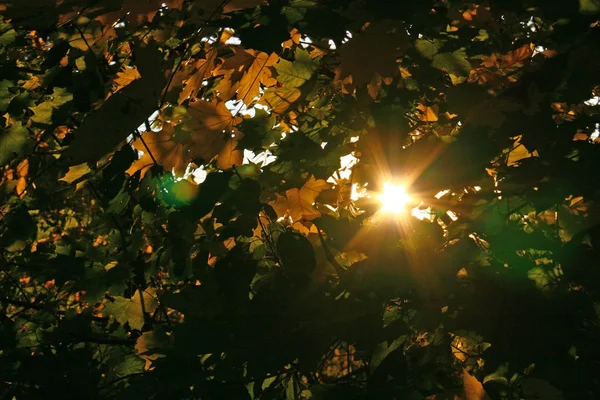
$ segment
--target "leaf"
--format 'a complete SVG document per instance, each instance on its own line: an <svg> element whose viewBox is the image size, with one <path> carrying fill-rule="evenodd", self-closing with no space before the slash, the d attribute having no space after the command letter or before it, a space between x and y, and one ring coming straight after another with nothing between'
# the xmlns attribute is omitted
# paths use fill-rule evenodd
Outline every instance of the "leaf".
<svg viewBox="0 0 600 400"><path fill-rule="evenodd" d="M0 134L0 165L5 165L16 156L22 156L27 153L33 143L30 139L29 132L20 122L17 122L8 129L3 128Z"/></svg>
<svg viewBox="0 0 600 400"><path fill-rule="evenodd" d="M229 138L222 149L218 156L217 163L217 167L220 169L225 170L233 168L234 166L238 166L242 165L244 158L244 151L237 149L238 139L234 138Z"/></svg>
<svg viewBox="0 0 600 400"><path fill-rule="evenodd" d="M295 53L295 60L292 62L281 58L274 67L277 72L277 79L283 83L284 87L289 89L299 87L305 84L312 76L319 66L318 61L312 59L306 50L298 47Z"/></svg>
<svg viewBox="0 0 600 400"><path fill-rule="evenodd" d="M508 156L507 163L508 166L512 166L517 165L519 161L525 159L533 157L537 157L538 155L537 151L529 152L527 148L521 143L522 134L515 139L514 146L510 152Z"/></svg>
<svg viewBox="0 0 600 400"><path fill-rule="evenodd" d="M113 82L117 85L115 92L127 86L136 80L142 78L138 71L137 67L133 66L134 67L126 67L121 71L118 72L116 77Z"/></svg>
<svg viewBox="0 0 600 400"><path fill-rule="evenodd" d="M439 51L442 47L444 43L439 40L435 39L431 40L425 39L417 39L415 42L415 47L420 54L424 57L429 59L433 59L433 58Z"/></svg>
<svg viewBox="0 0 600 400"><path fill-rule="evenodd" d="M436 105L432 107L425 106L424 104L418 104L417 109L421 111L421 115L419 115L419 119L422 121L427 122L433 122L438 121L438 119L439 107Z"/></svg>
<svg viewBox="0 0 600 400"><path fill-rule="evenodd" d="M432 63L432 67L442 70L459 77L462 76L468 76L471 69L471 65L467 59L466 54L464 50L457 50L451 53L440 53L433 56Z"/></svg>
<svg viewBox="0 0 600 400"><path fill-rule="evenodd" d="M396 59L403 54L408 45L408 38L402 25L395 25L391 22L379 22L365 25L360 33L355 34L348 42L343 45L339 51L341 61L340 66L336 73L336 80L340 81L351 75L353 85L359 87L371 83L376 76L387 77L392 77L400 74Z"/></svg>
<svg viewBox="0 0 600 400"><path fill-rule="evenodd" d="M67 103L73 100L73 94L66 89L55 87L51 96L49 96L50 100L45 101L36 106L30 107L34 114L31 118L32 121L39 124L50 125L52 122L52 116L55 110Z"/></svg>
<svg viewBox="0 0 600 400"><path fill-rule="evenodd" d="M273 86L278 82L271 75L271 71L268 67L273 66L279 58L275 53L268 55L266 53L258 52L255 57L251 65L245 73L240 81L240 85L238 91L238 99L242 100L247 105L253 102L259 95L259 91L261 83L268 87Z"/></svg>
<svg viewBox="0 0 600 400"><path fill-rule="evenodd" d="M83 163L78 165L69 167L68 171L63 177L59 178L59 181L63 181L69 184L71 184L91 172L91 170L87 163Z"/></svg>
<svg viewBox="0 0 600 400"><path fill-rule="evenodd" d="M484 389L482 384L465 369L463 369L463 385L465 396L465 400L491 400L491 399Z"/></svg>
<svg viewBox="0 0 600 400"><path fill-rule="evenodd" d="M188 99L195 99L195 95L202 86L203 82L209 77L210 77L214 68L217 55L217 48L211 48L206 55L206 59L199 59L194 64L194 71L191 77L183 82L185 86L179 96L179 104L181 104Z"/></svg>
<svg viewBox="0 0 600 400"><path fill-rule="evenodd" d="M313 176L305 183L301 189L294 188L286 191L286 197L288 202L289 214L293 222L299 221L300 219L311 220L320 216L320 212L312 206L320 192L330 187L330 184L323 180L316 180Z"/></svg>
<svg viewBox="0 0 600 400"><path fill-rule="evenodd" d="M300 98L301 94L300 90L296 88L289 89L283 88L272 88L264 91L263 95L258 104L264 105L268 106L271 112L275 114L283 114L294 102Z"/></svg>
<svg viewBox="0 0 600 400"><path fill-rule="evenodd" d="M145 321L144 316L144 312L151 314L155 311L158 306L158 302L156 299L155 290L151 289L146 289L141 297L140 290L136 290L135 294L129 299L119 296L115 296L115 301L107 304L102 312L114 317L121 324L129 323L130 327L133 329L141 330Z"/></svg>

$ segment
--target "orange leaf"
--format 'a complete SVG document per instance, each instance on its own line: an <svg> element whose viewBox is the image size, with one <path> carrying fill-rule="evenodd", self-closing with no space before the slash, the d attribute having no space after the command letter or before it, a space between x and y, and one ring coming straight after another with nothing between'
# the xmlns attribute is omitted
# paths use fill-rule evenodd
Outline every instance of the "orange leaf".
<svg viewBox="0 0 600 400"><path fill-rule="evenodd" d="M195 99L195 95L202 86L202 84L211 74L214 68L217 52L216 48L212 48L206 55L206 59L197 60L194 65L195 71L188 79L184 81L185 86L179 96L179 105L189 98Z"/></svg>
<svg viewBox="0 0 600 400"><path fill-rule="evenodd" d="M236 138L230 138L222 149L218 156L217 163L217 167L223 170L231 169L235 166L239 166L243 164L244 154L243 150L237 149L238 139Z"/></svg>
<svg viewBox="0 0 600 400"><path fill-rule="evenodd" d="M438 119L439 107L436 105L432 107L429 107L422 104L417 105L417 109L421 111L422 114L418 117L422 121L429 122L433 122L438 121Z"/></svg>
<svg viewBox="0 0 600 400"><path fill-rule="evenodd" d="M491 399L484 389L482 384L465 369L463 371L463 386L465 394L465 400L491 400Z"/></svg>
<svg viewBox="0 0 600 400"><path fill-rule="evenodd" d="M260 83L268 87L273 86L277 83L277 80L270 75L272 75L271 71L268 67L272 66L277 63L279 58L274 52L270 55L261 52L256 55L252 64L241 79L238 94L238 99L242 100L247 105L253 102L259 95Z"/></svg>
<svg viewBox="0 0 600 400"><path fill-rule="evenodd" d="M325 180L316 180L312 176L303 186L300 190L295 188L286 191L286 196L289 203L289 214L293 221L295 222L302 219L307 220L311 220L320 216L320 212L313 206L317 197L321 191L329 188L330 186Z"/></svg>
<svg viewBox="0 0 600 400"><path fill-rule="evenodd" d="M119 71L116 77L113 82L117 85L115 92L119 90L128 85L135 80L142 78L135 66L133 67L126 67L123 71Z"/></svg>

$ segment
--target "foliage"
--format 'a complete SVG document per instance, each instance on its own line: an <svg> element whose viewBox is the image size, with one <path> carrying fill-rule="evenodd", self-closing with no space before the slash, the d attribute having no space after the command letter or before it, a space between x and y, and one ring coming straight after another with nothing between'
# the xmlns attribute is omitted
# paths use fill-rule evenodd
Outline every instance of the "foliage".
<svg viewBox="0 0 600 400"><path fill-rule="evenodd" d="M427 0L406 2L347 0L110 0L10 0L0 3L0 218L0 398L192 399L591 399L600 398L598 373L600 320L600 197L598 176L600 111L600 3L596 0L555 2ZM405 183L414 203L400 216L379 212L378 195L385 181Z"/></svg>

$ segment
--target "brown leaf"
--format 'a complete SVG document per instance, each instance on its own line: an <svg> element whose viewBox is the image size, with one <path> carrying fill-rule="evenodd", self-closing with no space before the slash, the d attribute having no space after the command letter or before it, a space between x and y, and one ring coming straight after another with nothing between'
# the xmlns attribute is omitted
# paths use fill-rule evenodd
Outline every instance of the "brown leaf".
<svg viewBox="0 0 600 400"><path fill-rule="evenodd" d="M239 166L243 164L244 154L243 150L237 150L238 138L229 138L218 156L217 162L217 166L219 169L226 170L233 168L235 166Z"/></svg>
<svg viewBox="0 0 600 400"><path fill-rule="evenodd" d="M195 95L202 86L202 84L206 79L210 77L214 68L217 54L217 49L213 47L206 55L206 59L200 59L195 62L193 74L187 79L183 81L185 86L179 96L179 104L182 104L186 100L190 98L195 100Z"/></svg>

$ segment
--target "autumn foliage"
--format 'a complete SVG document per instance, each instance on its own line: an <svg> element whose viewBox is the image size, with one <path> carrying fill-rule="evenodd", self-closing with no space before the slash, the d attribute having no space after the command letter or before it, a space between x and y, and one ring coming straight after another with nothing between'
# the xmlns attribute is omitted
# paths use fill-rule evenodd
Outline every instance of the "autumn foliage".
<svg viewBox="0 0 600 400"><path fill-rule="evenodd" d="M600 321L600 46L600 2L596 0L543 1L225 0L7 0L0 2L0 399L315 399L429 399L599 399ZM402 184L408 192L400 212L385 212L379 194L391 184Z"/></svg>

